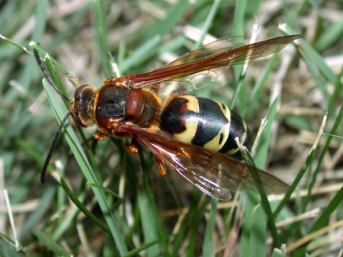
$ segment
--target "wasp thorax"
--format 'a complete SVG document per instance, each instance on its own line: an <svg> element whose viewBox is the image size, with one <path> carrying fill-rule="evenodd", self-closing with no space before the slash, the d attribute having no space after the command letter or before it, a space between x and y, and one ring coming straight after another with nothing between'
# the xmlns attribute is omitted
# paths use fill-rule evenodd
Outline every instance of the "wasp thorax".
<svg viewBox="0 0 343 257"><path fill-rule="evenodd" d="M123 119L127 116L126 107L128 95L130 94L130 90L124 87L115 85L108 86L104 85L97 93L96 100L96 109L95 111L97 120L109 120L107 119L114 120L119 120Z"/></svg>
<svg viewBox="0 0 343 257"><path fill-rule="evenodd" d="M74 95L74 109L75 119L78 124L82 126L87 127L92 126L95 122L93 117L92 114L94 98L96 90L95 88L89 85L83 85L79 87L78 87Z"/></svg>

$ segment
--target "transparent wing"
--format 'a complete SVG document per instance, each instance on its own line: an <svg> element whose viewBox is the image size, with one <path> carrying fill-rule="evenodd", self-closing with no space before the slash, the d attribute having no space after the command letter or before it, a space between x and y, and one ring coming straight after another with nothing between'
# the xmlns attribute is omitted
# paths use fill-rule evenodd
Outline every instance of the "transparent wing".
<svg viewBox="0 0 343 257"><path fill-rule="evenodd" d="M259 193L262 189L267 195L287 192L288 186L277 178L263 171L248 165L221 153L215 152L196 146L180 142L167 135L160 135L135 126L127 124L123 126L123 130L133 136L143 145L150 150L153 154L166 163L183 177L203 192L212 197L226 201L231 199L231 192L247 189Z"/></svg>
<svg viewBox="0 0 343 257"><path fill-rule="evenodd" d="M210 77L208 81L202 82L206 85L210 82L217 79L222 73L220 69L230 66L247 63L249 63L257 58L264 57L282 50L286 45L301 37L301 35L293 35L289 36L279 37L256 43L243 46L236 48L232 47L236 44L231 44L230 38L220 39L193 51L179 58L174 61L148 73L134 75L130 75L123 77L127 85L132 88L141 88L150 85L160 86L163 82L181 81L185 83L194 84L193 80L198 76ZM195 88L199 88L203 87L200 82ZM238 36L237 41L237 45L240 40ZM225 42L228 45L225 47Z"/></svg>
<svg viewBox="0 0 343 257"><path fill-rule="evenodd" d="M195 61L201 59L221 53L227 51L237 48L244 45L244 40L242 36L228 36L230 37L225 37L212 42L196 49L184 55L169 63L164 65L157 69L157 70L164 69Z"/></svg>

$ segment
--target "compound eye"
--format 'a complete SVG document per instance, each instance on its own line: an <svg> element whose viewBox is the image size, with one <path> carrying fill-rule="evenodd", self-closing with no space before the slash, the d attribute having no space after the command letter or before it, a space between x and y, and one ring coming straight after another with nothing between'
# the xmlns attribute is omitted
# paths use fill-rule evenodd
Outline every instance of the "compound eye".
<svg viewBox="0 0 343 257"><path fill-rule="evenodd" d="M78 113L75 113L75 114L74 118L77 124L83 127L88 127L84 124L83 124L82 120L80 118Z"/></svg>
<svg viewBox="0 0 343 257"><path fill-rule="evenodd" d="M80 125L84 127L86 127L90 126L94 124L94 120L91 114L93 110L90 110L92 106L91 102L94 98L95 90L96 92L95 88L89 85L83 85L76 89L74 96L74 107L75 121Z"/></svg>
<svg viewBox="0 0 343 257"><path fill-rule="evenodd" d="M83 85L79 87L78 87L75 92L74 94L75 102L75 103L79 104L84 101L85 99L86 101L85 96L89 97L87 96L90 95L85 92L89 92L90 88L91 89L91 93L93 87L89 85Z"/></svg>

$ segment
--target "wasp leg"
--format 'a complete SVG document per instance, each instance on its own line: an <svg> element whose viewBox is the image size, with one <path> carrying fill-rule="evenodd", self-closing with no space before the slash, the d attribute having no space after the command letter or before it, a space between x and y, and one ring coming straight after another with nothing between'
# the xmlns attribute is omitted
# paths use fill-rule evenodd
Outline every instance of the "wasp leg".
<svg viewBox="0 0 343 257"><path fill-rule="evenodd" d="M93 135L93 137L97 140L101 140L99 141L107 139L108 135L105 134L99 131L98 132Z"/></svg>
<svg viewBox="0 0 343 257"><path fill-rule="evenodd" d="M159 169L161 176L163 176L167 175L167 172L164 161L155 155L154 155L158 169Z"/></svg>
<svg viewBox="0 0 343 257"><path fill-rule="evenodd" d="M112 122L108 127L109 129L113 129L116 133L121 133L124 131L122 131L123 129L122 122Z"/></svg>
<svg viewBox="0 0 343 257"><path fill-rule="evenodd" d="M126 142L124 145L125 148L129 153L134 154L138 152L138 143L136 139L134 138L130 141L132 142Z"/></svg>

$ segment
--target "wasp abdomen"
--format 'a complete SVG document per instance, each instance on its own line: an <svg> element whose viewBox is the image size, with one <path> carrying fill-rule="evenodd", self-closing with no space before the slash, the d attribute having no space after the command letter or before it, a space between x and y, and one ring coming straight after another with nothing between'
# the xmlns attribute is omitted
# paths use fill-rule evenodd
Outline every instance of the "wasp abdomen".
<svg viewBox="0 0 343 257"><path fill-rule="evenodd" d="M223 104L206 98L201 98L190 96L175 96L172 100L167 102L161 115L160 125L160 129L173 135L175 139L187 143L203 147L207 149L232 155L238 152L237 158L240 154L236 143L234 139L238 137L241 143L250 149L250 134L244 121L236 112L231 110Z"/></svg>

